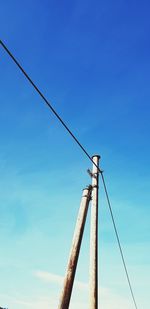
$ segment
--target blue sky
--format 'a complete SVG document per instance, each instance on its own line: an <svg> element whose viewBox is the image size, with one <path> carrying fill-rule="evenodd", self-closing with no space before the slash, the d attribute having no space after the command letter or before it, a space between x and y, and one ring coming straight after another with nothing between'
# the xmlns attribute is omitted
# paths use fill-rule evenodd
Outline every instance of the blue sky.
<svg viewBox="0 0 150 309"><path fill-rule="evenodd" d="M148 1L82 1L34 1L7 1L0 1L0 20L1 38L10 49L75 134L88 150L90 154L99 153L101 157L101 165L104 171L125 256L139 308L145 309L149 307L150 263L150 222L150 143L149 139L150 119L150 59L149 55L150 45L150 22L149 15L150 5ZM0 306L6 306L10 309L22 309L57 308L64 273L81 196L82 189L89 184L90 180L86 170L92 166L55 118L44 105L42 101L2 49L0 47L0 100L1 104L0 121L0 271ZM103 190L100 183L99 245L100 251L99 260L101 307L109 309L134 308L122 266ZM70 309L88 308L89 229L90 216L88 216L77 273Z"/></svg>

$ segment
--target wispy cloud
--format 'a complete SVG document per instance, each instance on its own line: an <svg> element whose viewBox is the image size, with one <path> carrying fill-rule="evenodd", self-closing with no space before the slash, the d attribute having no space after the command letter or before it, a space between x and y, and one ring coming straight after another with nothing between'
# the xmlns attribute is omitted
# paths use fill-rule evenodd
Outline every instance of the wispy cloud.
<svg viewBox="0 0 150 309"><path fill-rule="evenodd" d="M109 309L118 309L122 308L131 309L133 308L132 300L128 299L125 298L125 297L115 293L113 290L103 287L99 287L99 292L100 306ZM75 280L75 285L75 293L74 293L70 307L71 309L80 308L87 308L88 304L88 283L83 282ZM39 279L46 283L55 283L61 286L63 283L64 277L59 275L54 274L49 272L39 270L34 272L34 276ZM82 299L81 299L79 291L82 290ZM85 296L84 298L83 300L83 296Z"/></svg>
<svg viewBox="0 0 150 309"><path fill-rule="evenodd" d="M28 309L42 309L40 308L49 309L58 309L58 293L51 294L50 290L46 297L45 291L41 290L40 295L38 294L28 298L23 296L13 297L9 300L9 304L10 308L15 309L21 309L19 308ZM133 305L131 300L125 297L120 294L116 294L113 290L103 287L101 287L99 293L99 299L100 301L99 306L103 308L112 309L119 309L121 308L132 309ZM75 284L76 287L72 296L70 305L70 309L75 309L79 308L86 309L88 308L88 284L80 281L76 281ZM38 270L33 273L34 277L43 282L48 283L54 284L58 285L58 287L62 285L64 277L50 272Z"/></svg>
<svg viewBox="0 0 150 309"><path fill-rule="evenodd" d="M42 271L39 270L34 272L34 276L44 281L45 282L49 283L53 282L51 283L56 283L60 285L62 285L64 280L64 277L59 275L54 274L49 272L43 271ZM80 281L78 281L76 279L75 283L75 287L81 290L87 290L88 288L88 284Z"/></svg>

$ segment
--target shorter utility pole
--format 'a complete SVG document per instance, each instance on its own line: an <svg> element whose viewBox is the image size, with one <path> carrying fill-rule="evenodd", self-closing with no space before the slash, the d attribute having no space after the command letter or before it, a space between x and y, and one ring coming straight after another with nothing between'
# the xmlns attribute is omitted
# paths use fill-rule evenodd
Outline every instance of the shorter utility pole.
<svg viewBox="0 0 150 309"><path fill-rule="evenodd" d="M61 296L59 304L58 309L68 309L69 307L70 300L74 281L77 264L80 250L83 233L87 214L89 204L91 197L91 193L92 187L90 186L83 190L83 192L81 202L75 229L73 239L71 250L66 273L65 277Z"/></svg>

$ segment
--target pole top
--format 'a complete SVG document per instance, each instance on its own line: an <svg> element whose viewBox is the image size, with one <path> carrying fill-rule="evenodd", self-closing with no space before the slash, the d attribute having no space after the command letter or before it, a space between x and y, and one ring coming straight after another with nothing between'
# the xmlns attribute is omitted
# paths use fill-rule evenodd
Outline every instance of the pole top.
<svg viewBox="0 0 150 309"><path fill-rule="evenodd" d="M96 157L99 159L101 158L101 156L97 154L96 154L92 156L92 160L95 156Z"/></svg>

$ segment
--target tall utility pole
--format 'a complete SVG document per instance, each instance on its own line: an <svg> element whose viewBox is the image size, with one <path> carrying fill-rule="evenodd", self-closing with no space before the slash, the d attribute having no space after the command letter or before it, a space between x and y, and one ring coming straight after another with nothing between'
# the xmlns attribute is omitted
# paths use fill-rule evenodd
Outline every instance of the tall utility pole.
<svg viewBox="0 0 150 309"><path fill-rule="evenodd" d="M93 169L91 174L92 178L92 195L91 216L91 225L90 246L90 281L89 285L90 291L89 290L90 296L90 309L98 309L98 196L99 176L99 172L97 167L93 164ZM95 154L92 158L95 164L99 167L99 162L100 156Z"/></svg>
<svg viewBox="0 0 150 309"><path fill-rule="evenodd" d="M59 304L58 309L68 309L69 307L70 300L73 286L76 269L77 264L79 255L82 238L86 219L89 204L91 197L91 191L92 187L90 185L89 187L83 190L83 192L80 207L78 216L74 233L72 245L69 258L67 269L65 277L61 296Z"/></svg>

